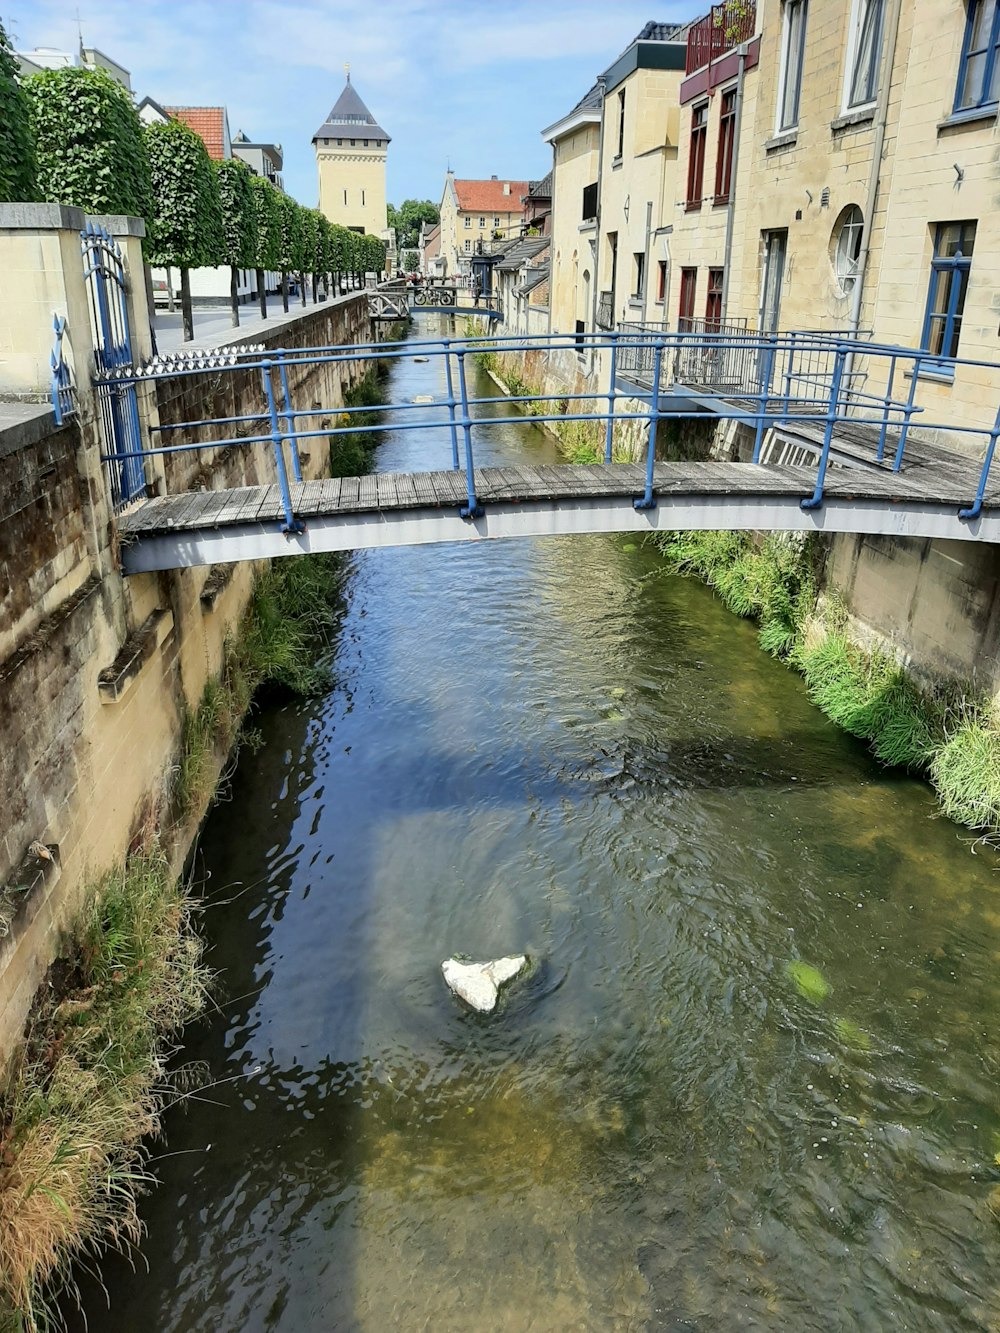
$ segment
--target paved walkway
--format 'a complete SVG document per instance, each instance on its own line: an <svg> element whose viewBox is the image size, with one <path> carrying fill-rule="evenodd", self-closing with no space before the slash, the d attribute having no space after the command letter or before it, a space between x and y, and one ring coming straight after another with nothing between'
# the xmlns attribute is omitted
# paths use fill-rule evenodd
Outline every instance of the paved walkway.
<svg viewBox="0 0 1000 1333"><path fill-rule="evenodd" d="M258 301L240 306L240 325L237 329L232 326L229 306L221 307L215 306L195 307L193 312L194 340L190 343L184 343L180 307L171 312L161 307L157 309L153 322L158 353L175 352L186 348L199 349L217 348L230 342L251 339L255 331L261 331L292 322L314 309L310 295L307 307L301 306L301 296L289 296L289 311L287 315L283 312L281 294L267 297L268 319L262 321Z"/></svg>

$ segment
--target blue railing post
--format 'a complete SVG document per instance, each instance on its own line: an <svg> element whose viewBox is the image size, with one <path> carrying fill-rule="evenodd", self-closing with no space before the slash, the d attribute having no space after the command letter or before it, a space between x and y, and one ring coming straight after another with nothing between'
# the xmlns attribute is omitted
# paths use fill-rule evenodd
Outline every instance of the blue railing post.
<svg viewBox="0 0 1000 1333"><path fill-rule="evenodd" d="M980 515L984 499L986 486L995 451L998 437L1000 433L1000 409L998 409L993 428L989 434L989 442L982 469L975 499L971 507L959 510L958 517L964 520L976 520Z"/></svg>
<svg viewBox="0 0 1000 1333"><path fill-rule="evenodd" d="M762 451L764 432L767 418L766 411L773 373L776 350L776 339L772 336L768 340L763 359L763 373L761 377L755 440L752 460L755 464L759 463Z"/></svg>
<svg viewBox="0 0 1000 1333"><path fill-rule="evenodd" d="M918 355L914 360L910 390L904 412L904 419L894 460L893 471L898 473L901 468L912 415L915 409L915 399L923 357Z"/></svg>
<svg viewBox="0 0 1000 1333"><path fill-rule="evenodd" d="M835 424L839 417L839 403L846 359L849 353L842 347L838 345L835 356L830 395L826 412L823 448L820 459L816 485L812 497L803 499L800 503L803 510L812 510L820 507L823 499L823 491Z"/></svg>
<svg viewBox="0 0 1000 1333"><path fill-rule="evenodd" d="M606 426L605 445L605 464L611 464L613 460L613 431L616 394L615 389L617 366L618 338L617 330L609 333L610 343L610 364L608 402L608 417Z"/></svg>
<svg viewBox="0 0 1000 1333"><path fill-rule="evenodd" d="M655 348L651 399L648 430L648 441L645 491L642 498L632 501L636 510L651 510L657 506L653 494L653 486L657 427L660 416L660 407L659 403L661 374L664 345L663 341L658 341Z"/></svg>
<svg viewBox="0 0 1000 1333"><path fill-rule="evenodd" d="M893 354L890 359L890 367L884 402L884 411L880 429L877 453L877 458L880 462L884 460L885 446L890 412L892 405L892 396L897 359L897 355Z"/></svg>
<svg viewBox="0 0 1000 1333"><path fill-rule="evenodd" d="M262 378L267 401L271 430L271 438L274 449L278 478L285 518L282 531L289 534L303 532L303 525L294 516L283 450L283 441L276 404L271 374L274 363L270 360L266 360L261 363Z"/></svg>
<svg viewBox="0 0 1000 1333"><path fill-rule="evenodd" d="M284 417L286 425L286 435L290 442L293 473L296 482L303 482L298 445L296 425L291 404L284 349L276 349L276 355L279 360L279 368L284 404Z"/></svg>
<svg viewBox="0 0 1000 1333"><path fill-rule="evenodd" d="M465 366L466 351L460 349L457 353L462 413L462 423L465 445L465 466L467 482L467 505L460 510L461 517L472 520L483 516L484 510L477 500L475 489L475 480L472 445L472 437Z"/></svg>
<svg viewBox="0 0 1000 1333"><path fill-rule="evenodd" d="M452 449L452 464L453 470L459 470L460 464L456 417L455 413L456 403L454 392L452 369L451 364L450 339L446 337L443 340L446 379L448 402L450 432Z"/></svg>
<svg viewBox="0 0 1000 1333"><path fill-rule="evenodd" d="M784 381L783 410L787 416L790 406L794 365L795 343L795 335L793 331L789 339L789 343Z"/></svg>

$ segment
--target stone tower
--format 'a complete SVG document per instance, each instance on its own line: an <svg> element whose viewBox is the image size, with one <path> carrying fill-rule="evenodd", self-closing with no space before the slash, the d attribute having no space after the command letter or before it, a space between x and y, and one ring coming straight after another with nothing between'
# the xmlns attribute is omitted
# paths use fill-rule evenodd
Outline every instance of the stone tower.
<svg viewBox="0 0 1000 1333"><path fill-rule="evenodd" d="M377 123L351 83L349 72L345 87L329 115L313 137L319 177L319 208L330 221L363 233L383 236L387 228L385 171L389 136Z"/></svg>

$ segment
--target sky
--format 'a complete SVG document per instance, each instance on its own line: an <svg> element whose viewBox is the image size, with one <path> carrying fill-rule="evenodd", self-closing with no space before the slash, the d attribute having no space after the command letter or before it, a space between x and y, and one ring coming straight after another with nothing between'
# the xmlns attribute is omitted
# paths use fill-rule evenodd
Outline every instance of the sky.
<svg viewBox="0 0 1000 1333"><path fill-rule="evenodd" d="M708 0L661 0L656 5L622 0L386 0L73 0L0 0L0 15L17 51L46 46L76 50L80 22L85 46L97 47L130 71L137 100L147 95L164 105L226 105L232 135L241 129L253 140L283 144L285 189L305 205L316 206L318 186L311 139L343 89L347 61L356 90L391 137L387 169L387 198L398 205L405 198L440 200L448 163L459 177L541 178L551 167L551 151L539 132L565 114L650 19L680 23L709 10Z"/></svg>

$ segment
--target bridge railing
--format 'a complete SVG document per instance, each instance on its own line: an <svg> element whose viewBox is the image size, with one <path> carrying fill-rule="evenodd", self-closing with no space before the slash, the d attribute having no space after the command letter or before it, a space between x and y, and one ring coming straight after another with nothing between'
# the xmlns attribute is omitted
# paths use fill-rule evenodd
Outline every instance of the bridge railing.
<svg viewBox="0 0 1000 1333"><path fill-rule="evenodd" d="M361 428L376 432L430 431L450 443L449 466L464 473L467 500L460 512L469 519L482 513L476 490L476 440L482 428L507 423L593 423L597 437L603 432L605 465L613 462L614 426L627 421L646 425L645 486L634 502L639 509L655 507L654 471L658 423L676 418L738 419L753 432L753 463L761 463L766 434L773 426L806 423L822 432L816 444L817 468L814 492L801 502L805 509L820 507L839 426L867 432L871 466L903 467L912 426L985 438L986 448L975 493L960 516L974 520L982 507L1000 428L1000 412L992 424L963 425L928 420L916 397L922 370L940 368L940 360L926 352L819 333L769 334L707 327L683 331L625 328L605 333L498 337L491 335L304 349L229 348L223 353L186 352L142 365L109 370L102 382L118 386L158 377L256 372L261 386L261 404L246 414L175 422L155 428L157 442L137 451L134 456L225 448L272 449L287 531L300 531L292 487L302 480L300 445L315 438L334 441ZM338 405L298 405L288 387L303 377L294 373L312 365L405 360L417 357L440 364L440 392L412 401L351 408L348 425L324 425ZM578 352L582 339L604 378L604 387L576 393L516 393L502 399L476 395L469 363L480 353ZM620 365L630 358L649 367L648 383L619 387ZM951 365L992 371L1000 394L1000 365L962 360Z"/></svg>

